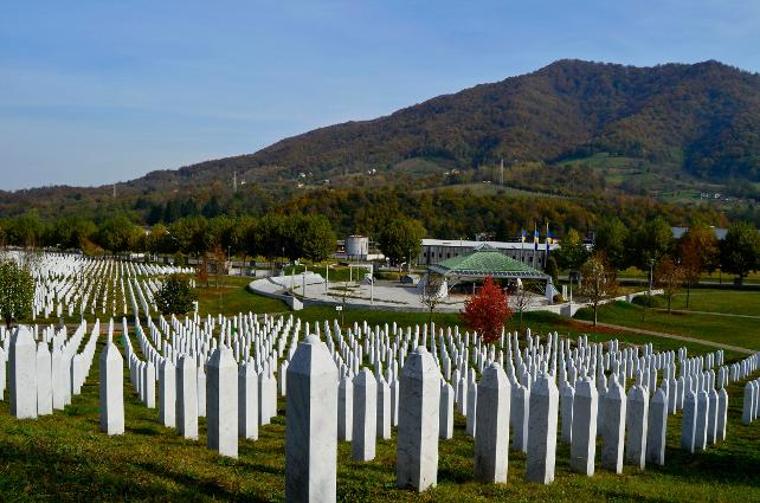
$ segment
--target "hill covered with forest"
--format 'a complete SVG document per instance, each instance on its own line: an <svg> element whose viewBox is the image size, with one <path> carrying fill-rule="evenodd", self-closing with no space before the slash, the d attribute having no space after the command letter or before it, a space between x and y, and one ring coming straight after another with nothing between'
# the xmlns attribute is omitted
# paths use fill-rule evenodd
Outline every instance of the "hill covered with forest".
<svg viewBox="0 0 760 503"><path fill-rule="evenodd" d="M642 160L703 179L724 183L732 179L760 182L760 76L713 61L694 64L669 64L645 68L562 59L533 73L477 86L454 94L441 96L374 120L337 124L283 140L254 154L206 162L178 170L177 177L235 169L246 175L251 170L284 168L287 175L310 171L324 177L371 169L392 170L408 159L423 159L449 168L466 169L499 162L541 161L548 164L585 158L601 153Z"/></svg>
<svg viewBox="0 0 760 503"><path fill-rule="evenodd" d="M563 59L532 73L440 96L373 120L338 124L288 138L252 154L207 161L173 170L155 171L137 179L105 187L52 187L0 193L0 216L9 216L36 207L42 214L57 215L70 212L100 212L99 208L117 206L150 221L168 221L197 212L211 204L210 215L234 203L241 207L234 212L259 210L316 191L340 188L378 188L390 186L428 190L445 187L469 187L479 194L484 183L501 184L503 194L573 197L634 195L655 198L668 202L717 196L760 200L760 76L713 61L694 64L668 64L646 68ZM232 190L233 173L237 181L238 193Z"/></svg>

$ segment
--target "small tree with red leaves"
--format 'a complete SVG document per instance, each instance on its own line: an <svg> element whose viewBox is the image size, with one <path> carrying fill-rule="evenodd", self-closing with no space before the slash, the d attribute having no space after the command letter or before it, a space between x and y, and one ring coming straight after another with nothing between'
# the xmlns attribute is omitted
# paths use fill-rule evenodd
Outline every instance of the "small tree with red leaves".
<svg viewBox="0 0 760 503"><path fill-rule="evenodd" d="M513 315L508 305L507 296L489 275L485 280L482 287L478 292L466 300L464 309L460 315L467 326L477 331L486 343L492 343L500 338L504 324Z"/></svg>

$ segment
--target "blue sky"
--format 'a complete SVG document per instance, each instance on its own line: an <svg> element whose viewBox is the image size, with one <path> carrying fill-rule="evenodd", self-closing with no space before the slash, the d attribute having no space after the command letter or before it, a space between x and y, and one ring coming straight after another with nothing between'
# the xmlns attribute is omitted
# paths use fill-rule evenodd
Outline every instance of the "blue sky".
<svg viewBox="0 0 760 503"><path fill-rule="evenodd" d="M96 185L127 180L157 169L172 169L203 160L251 152L288 136L341 121L373 118L440 94L532 71L563 57L641 65L714 59L755 72L760 71L760 2L720 0L492 1L216 1L1 1L0 6L0 190L55 184Z"/></svg>

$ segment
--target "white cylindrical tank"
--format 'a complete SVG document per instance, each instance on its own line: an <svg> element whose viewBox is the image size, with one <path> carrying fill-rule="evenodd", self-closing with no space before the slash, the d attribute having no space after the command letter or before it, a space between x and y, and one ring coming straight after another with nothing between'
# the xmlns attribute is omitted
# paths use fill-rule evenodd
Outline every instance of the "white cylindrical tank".
<svg viewBox="0 0 760 503"><path fill-rule="evenodd" d="M346 238L345 247L346 254L348 258L366 259L368 255L369 241L369 237L358 235L351 235Z"/></svg>

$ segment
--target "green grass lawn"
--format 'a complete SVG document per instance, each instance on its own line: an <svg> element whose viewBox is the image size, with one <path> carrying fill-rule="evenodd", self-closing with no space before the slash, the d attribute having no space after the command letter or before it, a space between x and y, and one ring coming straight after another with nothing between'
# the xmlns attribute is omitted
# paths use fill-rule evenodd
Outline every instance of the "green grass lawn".
<svg viewBox="0 0 760 503"><path fill-rule="evenodd" d="M97 356L90 375L81 393L65 411L36 420L16 420L9 415L7 400L0 404L0 496L4 500L97 501L144 500L199 500L284 501L285 401L280 399L278 416L271 425L261 427L258 441L239 441L239 460L223 459L206 448L206 422L201 418L199 441L187 441L158 423L158 409L146 409L138 401L129 384L125 367L126 434L111 438L99 432ZM704 452L691 455L679 450L680 414L670 419L665 467L648 466L643 472L627 465L622 477L600 469L590 478L569 472L569 447L560 444L557 454L556 480L550 487L524 482L525 455L510 450L508 483L504 484L483 484L473 480L473 441L465 435L463 417L456 415L455 439L439 443L438 487L421 494L395 488L395 429L392 441L378 441L376 460L365 463L352 462L349 442L338 443L337 500L349 502L376 501L576 501L606 500L625 501L760 501L760 422L747 427L741 424L741 387L729 386L730 405L727 441Z"/></svg>
<svg viewBox="0 0 760 503"><path fill-rule="evenodd" d="M199 312L202 317L208 314L214 315L218 313L233 314L251 311L259 313L268 312L281 312L286 310L287 306L281 301L253 293L247 290L247 286L253 278L230 276L224 276L217 287L216 277L209 278L209 287L202 285L197 285L196 292L198 296Z"/></svg>
<svg viewBox="0 0 760 503"><path fill-rule="evenodd" d="M760 317L760 291L734 290L696 289L692 289L689 295L689 309L695 311L702 311L754 316ZM672 309L686 309L687 292L681 290L674 298L672 302ZM654 297L660 307L667 308L667 302L660 296Z"/></svg>
<svg viewBox="0 0 760 503"><path fill-rule="evenodd" d="M623 302L617 302L600 307L598 321L624 326L651 330L698 338L710 341L738 346L750 349L760 350L760 325L756 319L689 313L669 313L665 311L646 309L640 306ZM576 315L578 319L593 320L593 314L590 308L580 309Z"/></svg>
<svg viewBox="0 0 760 503"><path fill-rule="evenodd" d="M722 274L718 271L711 273L705 272L700 276L700 281L707 282L721 283L727 285L731 285L733 282L734 276L728 273ZM618 272L618 278L631 278L644 279L648 278L649 272L633 267ZM748 274L744 281L745 284L756 284L760 283L760 271L756 271Z"/></svg>

